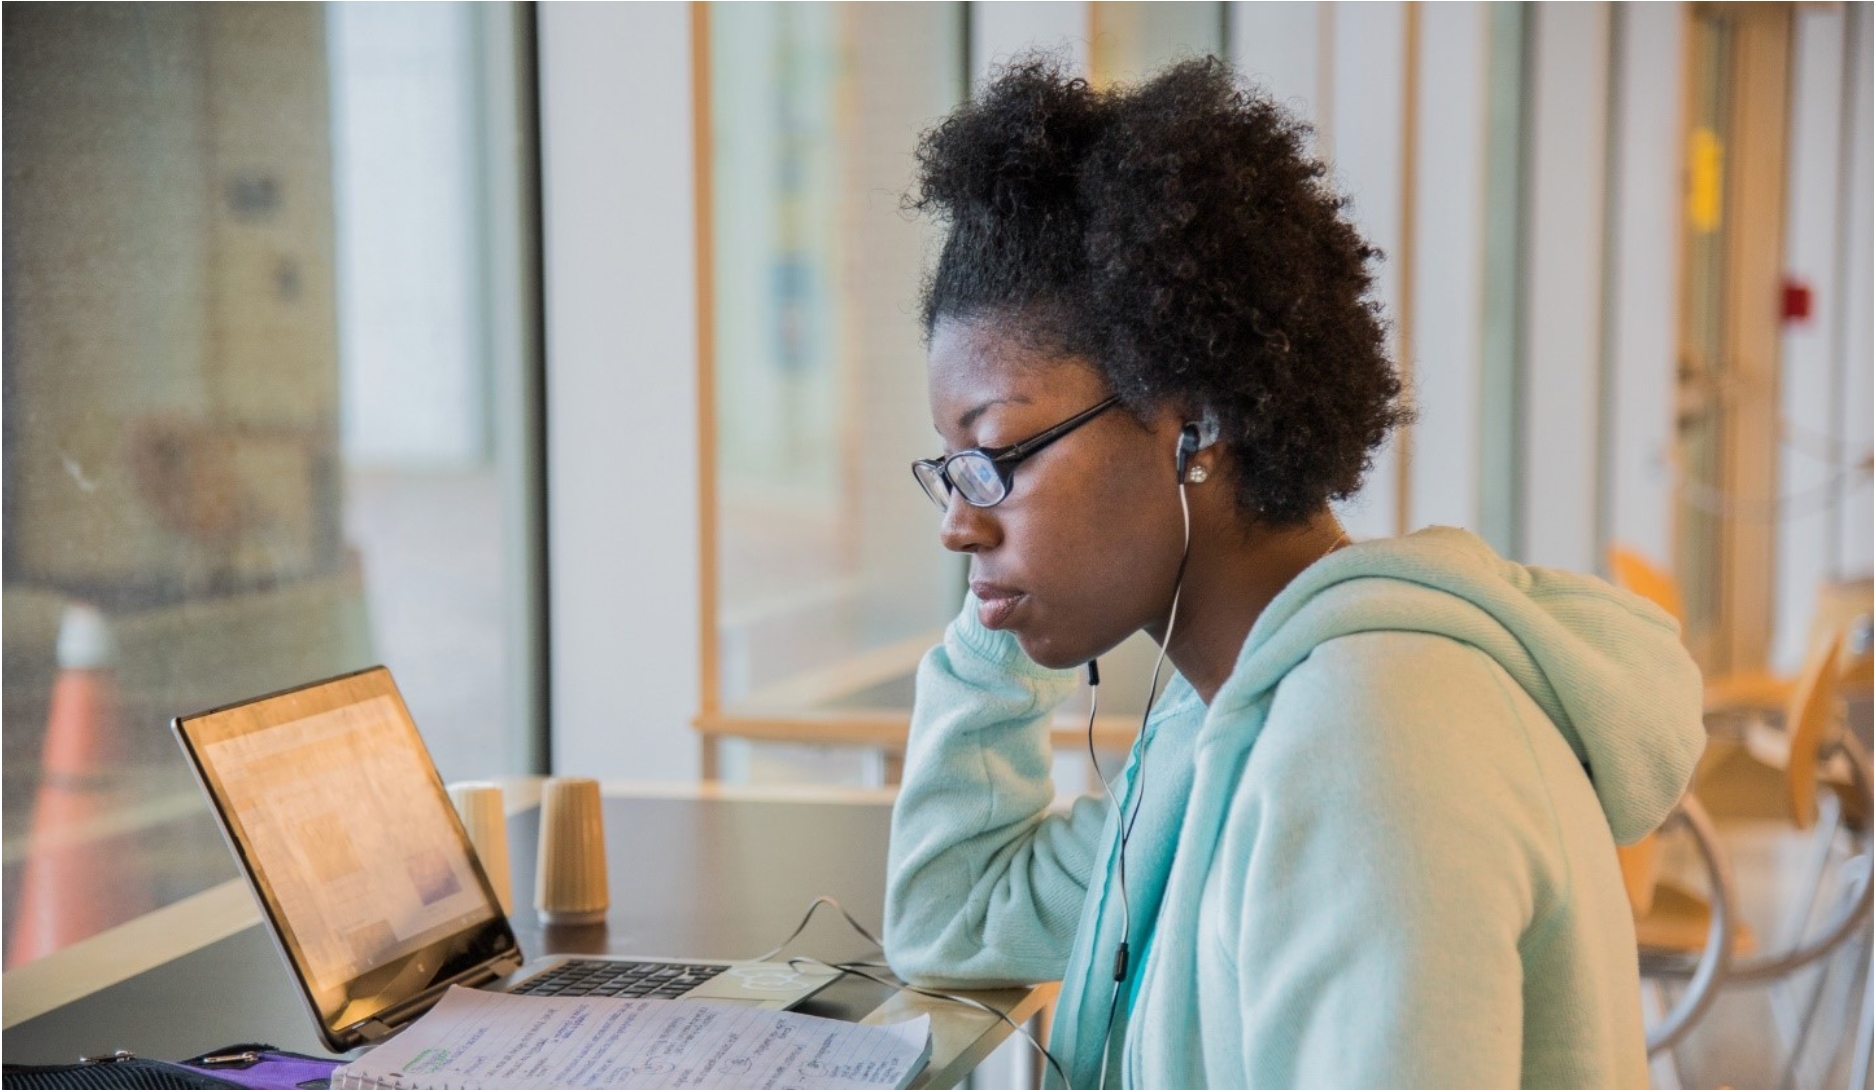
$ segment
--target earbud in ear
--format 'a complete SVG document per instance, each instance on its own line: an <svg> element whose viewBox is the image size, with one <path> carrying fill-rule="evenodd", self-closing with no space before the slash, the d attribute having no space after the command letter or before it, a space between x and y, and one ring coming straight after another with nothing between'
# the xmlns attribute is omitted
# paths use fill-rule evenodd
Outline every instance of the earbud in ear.
<svg viewBox="0 0 1876 1090"><path fill-rule="evenodd" d="M1216 443L1219 436L1219 426L1216 415L1208 409L1198 421L1187 422L1181 429L1176 458L1176 479L1182 483L1189 481L1199 484L1205 478L1201 475L1195 478L1188 474L1187 465L1192 455ZM1203 474L1202 467L1194 467L1194 472Z"/></svg>
<svg viewBox="0 0 1876 1090"><path fill-rule="evenodd" d="M1198 421L1189 423L1187 427L1196 427L1198 438L1198 449L1204 449L1214 445L1220 438L1220 425L1216 415L1209 407L1203 413Z"/></svg>
<svg viewBox="0 0 1876 1090"><path fill-rule="evenodd" d="M1200 449L1200 435L1198 425L1194 423L1187 423L1182 427L1176 453L1175 479L1183 485L1187 476L1187 464L1191 456Z"/></svg>

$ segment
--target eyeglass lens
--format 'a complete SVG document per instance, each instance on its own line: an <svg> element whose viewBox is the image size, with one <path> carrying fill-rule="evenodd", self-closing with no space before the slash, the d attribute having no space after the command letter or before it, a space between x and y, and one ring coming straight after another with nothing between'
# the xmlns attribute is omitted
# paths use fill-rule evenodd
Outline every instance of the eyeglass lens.
<svg viewBox="0 0 1876 1090"><path fill-rule="evenodd" d="M977 451L965 451L938 464L927 462L914 463L914 472L922 488L935 505L942 509L948 506L950 489L955 488L974 506L993 506L1007 495L1006 485L991 458Z"/></svg>
<svg viewBox="0 0 1876 1090"><path fill-rule="evenodd" d="M995 465L989 457L977 451L965 451L946 462L945 472L953 484L964 496L967 501L977 506L991 506L1002 500L1006 493L1005 484Z"/></svg>
<svg viewBox="0 0 1876 1090"><path fill-rule="evenodd" d="M926 461L921 461L913 463L913 470L915 477L930 500L942 510L948 506L948 488L942 477L942 469L936 464Z"/></svg>

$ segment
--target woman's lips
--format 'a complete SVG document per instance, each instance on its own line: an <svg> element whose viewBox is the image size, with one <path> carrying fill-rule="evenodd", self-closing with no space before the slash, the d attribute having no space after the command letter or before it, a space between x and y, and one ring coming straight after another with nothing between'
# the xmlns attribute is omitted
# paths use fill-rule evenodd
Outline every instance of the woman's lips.
<svg viewBox="0 0 1876 1090"><path fill-rule="evenodd" d="M985 628L995 630L1007 627L1014 613L1025 599L1026 595L1013 589L984 584L973 584L972 591L979 600L978 615L980 622Z"/></svg>

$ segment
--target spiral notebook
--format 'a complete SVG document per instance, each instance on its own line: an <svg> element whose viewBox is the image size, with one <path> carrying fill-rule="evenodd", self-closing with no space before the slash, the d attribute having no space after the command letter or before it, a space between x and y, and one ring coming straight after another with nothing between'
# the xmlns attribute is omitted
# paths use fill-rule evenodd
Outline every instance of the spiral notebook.
<svg viewBox="0 0 1876 1090"><path fill-rule="evenodd" d="M631 1000L603 997L542 997L451 988L434 1008L396 1037L332 1074L332 1090L541 1090L573 1086L723 1090L748 1087L810 1087L816 1090L906 1087L930 1060L929 1016L887 1026L869 1026L797 1014L697 1001Z"/></svg>

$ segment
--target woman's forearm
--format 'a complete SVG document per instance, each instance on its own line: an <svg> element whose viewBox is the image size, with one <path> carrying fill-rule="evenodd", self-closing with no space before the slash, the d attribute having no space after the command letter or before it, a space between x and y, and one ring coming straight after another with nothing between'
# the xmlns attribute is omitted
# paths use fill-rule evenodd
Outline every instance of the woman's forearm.
<svg viewBox="0 0 1876 1090"><path fill-rule="evenodd" d="M1048 723L1052 711L1073 689L1073 672L1043 670L1025 658L1008 638L980 628L969 606L921 665L904 781L893 815L886 925L887 957L900 976L932 984L971 985L1029 982L1060 977L1075 933L1106 813L1094 800L1082 800L1066 815L1048 813L1054 793Z"/></svg>

